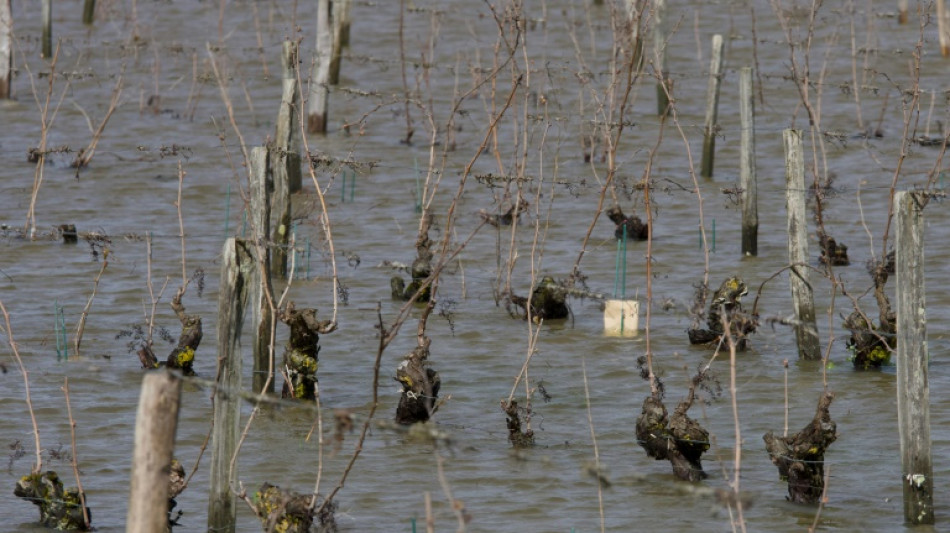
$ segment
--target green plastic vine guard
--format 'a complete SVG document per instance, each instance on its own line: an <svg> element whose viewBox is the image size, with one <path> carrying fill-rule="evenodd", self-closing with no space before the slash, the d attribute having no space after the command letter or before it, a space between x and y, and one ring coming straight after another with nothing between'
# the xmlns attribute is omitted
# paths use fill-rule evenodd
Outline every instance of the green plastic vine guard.
<svg viewBox="0 0 950 533"><path fill-rule="evenodd" d="M637 301L626 301L626 277L627 235L627 227L624 223L622 238L618 240L615 264L615 272L613 298L605 301L604 318L605 332L624 336L633 336L637 335L639 306Z"/></svg>

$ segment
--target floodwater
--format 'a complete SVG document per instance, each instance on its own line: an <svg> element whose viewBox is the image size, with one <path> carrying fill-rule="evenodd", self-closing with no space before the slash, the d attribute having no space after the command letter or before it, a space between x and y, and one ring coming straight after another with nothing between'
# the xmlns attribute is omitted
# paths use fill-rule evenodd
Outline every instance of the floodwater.
<svg viewBox="0 0 950 533"><path fill-rule="evenodd" d="M749 531L864 531L895 531L904 528L894 369L858 373L849 362L842 321L852 301L813 271L818 319L839 437L826 454L827 501L821 509L791 504L760 438L768 430L783 431L786 396L790 433L809 422L823 386L822 364L798 361L791 330L763 323L736 363L737 435L730 392L728 356L711 363L724 392L689 411L714 437L703 464L711 477L695 486L675 481L668 463L650 460L636 442L634 425L649 386L638 375L635 359L646 351L645 311L637 338L605 336L598 299L573 298L571 320L542 326L529 367L536 448L512 451L499 402L510 395L534 330L495 303L493 287L515 244L512 290L525 296L534 273L563 279L571 272L598 204L608 164L597 155L585 164L582 135L595 122L618 121L604 96L610 88L611 6L551 0L525 6L524 48L504 20L504 4L410 1L400 42L398 2L356 2L339 85L332 90L328 135L308 135L311 153L358 165L319 167L345 301L338 301L338 331L322 336L319 375L327 446L320 466L311 410L265 408L251 426L239 460L239 480L251 490L267 482L300 492L312 491L321 465L320 493L338 484L370 407L379 313L388 328L401 309L389 296L390 262L412 263L418 220L415 193L430 163L431 123L439 127L432 165L442 179L432 204L439 243L466 164L479 155L455 208L449 243L457 248L480 226L479 212L505 209L504 188L492 188L474 175L520 176L529 207L511 240L510 228L481 227L440 279L439 302L427 328L444 401L434 420L450 441L434 448L374 425L338 498L337 522L343 531L411 531L424 525L428 492L436 531L459 529L449 494L468 518L467 531L588 531L605 530L730 531L737 515L694 488L729 489L741 445L741 490L752 500L742 513ZM179 326L168 304L182 277L182 243L179 237L179 164L186 275L204 269L203 292L193 282L183 300L188 310L203 316L205 336L195 358L198 376L214 377L220 249L226 237L247 235L241 191L247 188L239 142L255 147L272 135L280 96L279 48L287 36L303 39L302 66L309 70L315 23L313 2L211 2L102 2L95 26L82 27L79 2L56 4L53 29L60 47L50 102L48 147L86 147L121 76L122 94L89 166L78 174L69 165L75 153L50 153L35 202L36 238L24 239L35 173L26 151L38 146L51 66L41 56L36 3L15 2L16 100L0 103L0 243L0 292L26 370L47 467L75 486L67 452L75 453L95 526L101 533L124 530L135 413L142 371L122 332L145 322L150 309L148 275L158 303L154 323L177 335ZM704 272L698 198L689 168L699 168L711 39L718 31L726 41L715 177L699 180L712 286L737 273L748 283L747 310L758 287L787 264L782 129L809 125L791 74L792 56L772 3L756 2L670 2L667 69L673 81L678 123L659 128L652 79L633 87L617 158L617 195L625 211L645 216L642 191L635 189L662 134L652 165L654 224L650 345L670 409L685 396L690 375L713 354L687 342L688 306ZM835 177L824 215L827 232L850 247L851 265L834 269L849 296L876 317L866 262L882 255L891 183L902 189L926 186L930 172L941 169L940 149L909 143L899 167L905 115L917 125L906 136L936 135L947 118L945 61L939 54L935 17L899 26L892 1L823 6L813 24L808 93L825 140L805 136L806 155L825 154L820 173ZM950 521L950 431L948 343L950 252L941 236L948 222L943 203L933 201L925 211L927 310L937 531ZM6 531L37 531L35 508L10 496L15 480L30 470L34 441L23 381L5 336L0 351L0 427L5 463L0 470L0 514ZM740 256L740 210L723 191L738 186L738 68L757 65L756 140L760 223L758 257ZM331 257L311 179L296 200L296 242L303 251L287 298L332 316ZM211 404L206 386L185 384L175 454L191 472L209 429ZM591 291L613 293L617 257L612 224L599 217L579 266ZM377 420L391 420L398 398L394 370L415 341L418 308L382 356ZM183 531L201 531L206 523L209 457L206 453L178 503ZM626 294L647 307L646 242L628 245ZM765 285L758 307L764 319L791 315L788 279L783 273ZM358 427L333 451L333 409L351 409ZM807 11L782 2L795 41L806 38ZM96 243L63 244L52 233L59 224L73 224ZM455 150L441 155L455 94L466 94L455 117ZM232 126L210 63L211 43L241 137ZM500 113L518 75L522 83L480 155L492 115ZM240 502L238 531L259 531L257 518ZM79 319L94 290L79 355L73 345ZM601 491L588 469L597 455L610 484ZM73 451L63 388L67 381L77 438ZM406 86L415 134L406 146ZM58 351L60 308L69 347ZM514 49L510 63L495 15ZM865 127L882 134L867 141L855 136ZM811 227L810 257L817 268L818 250ZM794 62L805 69L801 45ZM407 65L403 84L400 43ZM156 339L159 355L171 347ZM524 383L514 394L524 404Z"/></svg>

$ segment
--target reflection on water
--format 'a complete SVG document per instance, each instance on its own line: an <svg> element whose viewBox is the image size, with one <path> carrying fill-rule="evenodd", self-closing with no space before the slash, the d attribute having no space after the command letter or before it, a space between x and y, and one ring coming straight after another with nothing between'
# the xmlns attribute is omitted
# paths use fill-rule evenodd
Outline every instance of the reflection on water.
<svg viewBox="0 0 950 533"><path fill-rule="evenodd" d="M25 154L39 142L49 63L39 59L39 26L31 10L16 2L17 100L0 104L0 236L0 290L26 367L47 465L69 479L70 463L53 453L71 448L62 384L68 375L83 483L99 532L124 528L134 421L141 371L121 332L145 323L150 307L148 272L158 303L156 325L178 335L178 323L167 304L182 278L178 211L179 161L183 169L181 215L186 235L186 277L199 267L208 275L203 295L191 287L183 303L205 319L205 337L194 361L199 376L213 378L219 250L226 236L251 236L243 211L241 150L211 70L206 40L216 46L237 123L247 145L259 145L272 133L278 101L279 44L299 24L307 68L314 27L312 7L238 1L226 7L218 46L218 7L208 2L138 3L136 10L107 2L95 27L87 28L64 6L53 14L61 49L51 106L58 106L47 145L78 150L103 118L118 74L125 65L121 106L111 117L91 165L76 175L67 152L50 153L35 209L41 238L63 223L100 235L99 248L47 238L21 240L35 172ZM330 134L307 139L314 155L357 162L350 191L341 193L341 165L320 168L346 302L339 307L339 330L322 337L319 375L327 443L333 442L332 409L349 409L360 419L370 408L379 312L388 326L400 309L389 297L390 262L412 263L418 218L415 207L430 157L427 108L438 126L435 241L442 242L449 202L519 74L531 67L472 174L513 175L522 164L528 209L516 228L513 291L524 296L531 289L531 268L559 279L570 274L596 209L607 167L597 143L590 163L583 158L592 124L618 120L607 113L611 48L610 7L563 0L529 7L527 30L510 63L496 49L498 29L487 5L454 1L417 5L405 15L406 86L399 66L398 3L355 2L351 45L344 58L341 83L331 94ZM348 531L410 531L413 518L422 524L429 492L438 531L458 527L446 490L463 505L472 531L593 531L601 523L590 426L609 485L601 494L607 530L731 530L729 513L707 496L673 480L668 463L649 460L634 440L634 425L648 388L635 369L647 339L606 336L597 300L572 298L570 320L543 326L526 377L535 390L532 425L539 446L514 453L508 443L499 401L508 397L530 347L529 324L510 317L494 295L506 283L498 268L512 257L510 229L483 226L440 279L439 304L428 323L433 365L441 375L444 402L434 420L451 437L440 464L430 447L383 428L371 431L338 499L338 522ZM667 68L675 83L676 117L660 127L651 79L632 91L617 157L616 194L625 212L645 217L640 180L660 135L664 139L652 160L654 224L650 345L671 406L683 399L690 376L712 353L687 345L688 307L705 269L690 164L701 152L709 40L716 31L727 37L715 179L700 181L711 285L739 274L753 291L785 265L783 128L808 126L791 76L789 48L770 4L748 3L694 3L689 10L671 8ZM822 7L812 43L810 89L820 101L822 140L805 136L806 152L828 156L818 171L834 178L823 221L836 240L849 245L852 265L835 269L846 290L876 317L865 262L881 256L890 188L898 163L914 46L920 37L918 25L899 26L887 5L863 5L854 12ZM729 488L736 445L742 448L741 487L754 501L743 513L750 531L800 531L812 524L816 510L784 503L785 488L764 451L761 435L783 429L787 395L790 432L809 422L822 387L821 364L795 361L794 335L783 326L761 326L736 364L739 435L734 430L726 360L712 363L724 393L690 411L714 436L701 487ZM831 410L840 434L827 456L830 481L819 527L844 531L893 531L903 527L894 369L863 373L850 368L841 321L851 310L851 298L832 294L829 280L813 275L823 345L831 344L827 383L838 394ZM320 459L310 410L266 408L256 419L241 454L240 479L252 490L265 481L301 492L313 489ZM950 374L940 358L946 349L948 251L938 237L947 222L941 202L927 208L927 300L937 519L945 522L949 414L942 399ZM756 142L759 186L759 257L740 258L740 212L725 193L738 184L737 68L758 66ZM298 274L288 297L328 318L333 307L330 259L313 182L307 182L297 204ZM0 430L10 458L0 480L9 489L30 466L33 440L23 381L4 342ZM467 177L449 242L459 245L483 222L479 212L504 213L514 187ZM925 27L919 123L907 137L936 133L947 114L934 27ZM210 426L209 390L197 384L185 385L176 454L189 467L196 462ZM613 226L602 216L594 227L580 267L592 292L612 293L616 263ZM417 309L382 359L379 418L390 419L398 399L394 368L415 342ZM179 501L183 531L200 531L206 522L207 456ZM898 187L924 186L941 150L908 143ZM629 243L627 294L639 297L645 326L646 242ZM342 476L359 431L345 434L341 450L323 455L320 491L329 492ZM764 318L791 315L787 277L766 283L758 305ZM0 499L0 514L14 531L32 531L36 513L26 502ZM81 355L70 344L101 267L103 247L110 253L85 325ZM454 95L470 91L455 113L453 151L439 159ZM62 307L70 359L58 359L55 312ZM257 520L241 505L239 531L257 531ZM850 23L855 27L857 98L853 89ZM407 88L414 145L405 146ZM853 136L863 128L879 128L883 137L866 140ZM582 364L587 368L590 409L584 387ZM173 346L156 341L160 359ZM496 83L481 83L502 64Z"/></svg>

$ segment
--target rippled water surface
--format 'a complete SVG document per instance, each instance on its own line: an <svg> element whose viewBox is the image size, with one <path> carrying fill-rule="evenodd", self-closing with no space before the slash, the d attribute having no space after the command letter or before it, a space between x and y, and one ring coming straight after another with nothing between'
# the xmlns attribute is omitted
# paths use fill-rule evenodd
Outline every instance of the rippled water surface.
<svg viewBox="0 0 950 533"><path fill-rule="evenodd" d="M337 520L343 531L409 531L424 524L427 492L438 532L459 528L448 494L464 507L469 531L597 531L603 518L607 531L730 531L736 515L696 488L728 489L741 444L741 488L753 503L742 511L749 531L803 531L816 521L816 508L791 505L760 438L768 430L783 431L787 383L790 432L810 421L822 386L822 364L798 361L791 330L763 323L736 364L737 436L730 397L728 357L712 362L724 394L689 411L715 438L704 464L711 477L697 486L674 481L669 464L648 459L635 440L635 422L649 389L636 370L636 358L647 350L644 315L636 338L606 336L597 298L571 299L572 319L542 326L528 371L537 447L515 453L507 441L500 401L508 396L529 351L530 327L495 302L494 288L514 243L513 292L525 295L533 272L566 279L577 260L598 205L607 168L600 146L585 164L583 132L619 117L598 108L611 88L611 2L529 1L522 35L505 24L504 2L410 2L400 42L398 2L354 1L351 44L344 54L340 84L332 89L329 133L307 137L312 154L359 164L320 166L315 177L324 188L340 280L348 294L338 307L339 330L322 337L319 374L327 444L319 490L326 494L339 482L371 403L379 315L388 327L402 306L389 298L390 262L412 263L418 221L415 193L430 163L431 123L439 127L432 166L442 177L432 205L436 241L443 240L447 213L466 167L486 144L458 201L448 242L457 247L479 229L440 279L439 302L428 322L432 365L441 374L443 403L434 420L451 441L437 450L387 429L374 428L338 497ZM178 322L167 304L182 280L182 245L179 235L179 165L187 274L204 269L204 291L192 283L183 304L204 318L204 339L195 357L198 376L214 377L220 250L226 236L248 236L241 192L247 188L239 143L258 146L272 135L280 96L280 47L285 37L301 38L304 79L312 59L316 2L238 2L171 1L102 2L95 26L81 26L79 2L55 3L54 32L60 46L49 104L49 147L86 147L121 77L122 92L90 165L79 172L69 166L75 153L50 153L36 199L36 236L23 238L36 173L26 151L39 145L51 63L40 58L38 2L15 2L15 100L0 103L0 291L28 377L46 464L75 486L68 459L70 432L63 390L66 379L76 428L76 455L96 528L103 533L124 530L135 414L142 371L121 332L147 320L149 271L158 303L155 323L177 336ZM726 40L715 177L698 179L708 244L710 285L738 273L754 291L787 263L782 129L809 125L790 71L793 59L773 4L754 2L670 2L667 68L674 84L677 117L661 128L650 77L629 92L613 194L625 211L645 216L639 183L651 161L654 226L650 344L671 408L685 396L690 375L713 354L687 344L688 307L703 276L699 200L689 169L699 167L711 36L721 32ZM806 156L827 156L818 171L834 178L823 218L829 233L849 246L852 265L835 269L848 297L813 271L822 345L830 350L827 378L839 438L827 452L828 497L817 521L819 531L894 531L904 528L894 366L879 372L853 371L841 323L854 297L871 316L877 316L865 263L881 255L890 187L926 186L930 172L943 169L938 148L902 143L905 115L914 121L906 136L936 135L947 118L945 61L939 56L935 18L899 26L892 1L822 6L811 43L808 95L827 136L805 139ZM945 203L933 202L925 210L927 307L937 531L947 522L950 437L947 262ZM240 480L252 490L265 481L302 492L313 490L319 463L311 410L264 408L251 427L239 460ZM29 503L9 497L16 479L30 470L33 437L22 378L5 336L0 351L0 435L6 460L0 476L2 530L34 531L37 514ZM299 274L287 296L329 318L333 305L331 256L312 179L295 198ZM760 226L759 257L740 255L740 211L725 192L739 182L738 68L757 65L756 135ZM191 471L210 427L209 389L185 384L175 454ZM591 291L612 293L617 259L612 224L600 216L579 266ZM473 176L488 174L531 178L520 183L530 205L515 233L481 225L480 213L506 209L505 191ZM415 345L418 308L382 357L378 419L391 419L399 396L391 377L404 354ZM209 459L205 454L180 502L182 532L205 529ZM68 222L109 250L77 355L73 344L76 328L103 264L103 247L62 244L52 229ZM646 242L629 243L626 290L647 308ZM766 283L758 305L764 318L792 314L786 274ZM332 410L349 409L357 416L358 428L332 451ZM806 10L781 4L795 40L805 38ZM454 150L441 154L455 95L464 95L454 121ZM57 356L57 312L61 308L69 343L68 360ZM211 65L215 57L241 136L235 133ZM611 484L602 491L588 469L597 453ZM238 531L261 530L252 512L240 504ZM920 99L913 110L915 54L920 54ZM406 88L415 135L406 146ZM496 137L486 136L489 124L504 108ZM856 136L865 127L882 135L866 141ZM817 243L812 236L810 255L817 268ZM794 64L806 68L799 45ZM399 45L406 59L404 86Z"/></svg>

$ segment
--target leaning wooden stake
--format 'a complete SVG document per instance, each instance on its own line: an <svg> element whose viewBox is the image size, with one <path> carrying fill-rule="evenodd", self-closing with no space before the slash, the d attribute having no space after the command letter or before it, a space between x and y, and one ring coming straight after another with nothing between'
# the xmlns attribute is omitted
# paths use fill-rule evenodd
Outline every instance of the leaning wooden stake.
<svg viewBox="0 0 950 533"><path fill-rule="evenodd" d="M312 79L310 85L310 92L308 108L308 133L326 133L329 93L329 77L333 38L330 22L330 0L317 0L317 31L314 66Z"/></svg>
<svg viewBox="0 0 950 533"><path fill-rule="evenodd" d="M813 293L809 283L807 266L808 262L807 227L804 174L804 159L801 130L786 129L784 133L784 139L786 162L786 196L789 263L791 267L789 276L796 321L795 330L799 355L800 359L821 360L821 351L816 322Z"/></svg>
<svg viewBox="0 0 950 533"><path fill-rule="evenodd" d="M740 71L739 85L740 103L740 186L742 190L742 236L741 251L743 255L752 256L757 256L758 213L757 208L757 184L755 158L755 123L752 67L743 67Z"/></svg>
<svg viewBox="0 0 950 533"><path fill-rule="evenodd" d="M12 67L12 24L13 26L11 0L0 0L0 99L8 99L11 97Z"/></svg>
<svg viewBox="0 0 950 533"><path fill-rule="evenodd" d="M270 200L274 188L273 181L268 172L268 149L261 147L253 147L250 153L250 216L258 243L254 256L257 260L251 276L252 336L253 368L252 387L255 392L262 392L267 381L273 374L273 365L271 364L273 339L272 335L274 318L267 295L271 293L271 248L269 239L271 211ZM273 392L275 387L271 378L266 391Z"/></svg>
<svg viewBox="0 0 950 533"><path fill-rule="evenodd" d="M42 18L42 57L46 59L52 58L53 53L52 40L52 0L42 0L41 12Z"/></svg>
<svg viewBox="0 0 950 533"><path fill-rule="evenodd" d="M169 486L169 472L172 462L182 383L180 376L168 370L158 370L146 373L143 380L136 418L129 502L127 516L127 533L142 533L165 532L168 526Z"/></svg>
<svg viewBox="0 0 950 533"><path fill-rule="evenodd" d="M934 524L933 493L934 488L930 430L928 369L929 357L927 347L924 278L923 227L922 211L926 198L922 193L900 192L895 194L896 218L896 238L897 352L897 402L902 464L902 478L905 521L911 524Z"/></svg>
<svg viewBox="0 0 950 533"><path fill-rule="evenodd" d="M214 399L213 427L211 449L210 486L207 530L219 533L234 533L236 524L236 502L235 495L237 475L237 462L231 462L238 442L241 404L240 396L242 369L240 341L250 283L249 273L252 268L251 255L245 242L230 238L224 243L218 301L218 368Z"/></svg>
<svg viewBox="0 0 950 533"><path fill-rule="evenodd" d="M715 143L718 115L718 107L722 77L723 73L722 68L723 39L721 34L715 34L712 39L711 60L707 93L703 148L701 164L701 175L708 178L713 176Z"/></svg>

